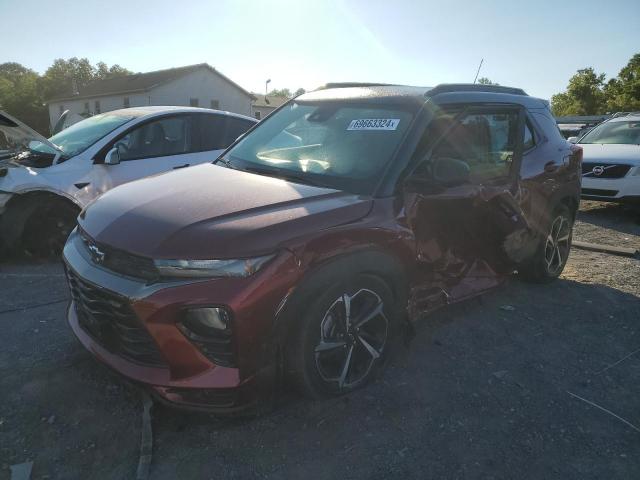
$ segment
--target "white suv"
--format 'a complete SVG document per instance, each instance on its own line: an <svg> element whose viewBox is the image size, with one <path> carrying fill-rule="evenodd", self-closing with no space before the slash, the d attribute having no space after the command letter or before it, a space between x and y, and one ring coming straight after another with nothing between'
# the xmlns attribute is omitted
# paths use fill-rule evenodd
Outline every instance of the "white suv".
<svg viewBox="0 0 640 480"><path fill-rule="evenodd" d="M163 106L122 109L94 116L73 125L47 140L13 117L0 112L0 247L8 252L18 248L34 255L48 255L61 249L81 209L101 194L118 185L158 173L215 160L222 151L258 122L252 118L227 112L205 109Z"/></svg>
<svg viewBox="0 0 640 480"><path fill-rule="evenodd" d="M628 203L640 203L640 113L618 116L599 124L580 139L578 143L583 149L582 178L582 198L592 200L621 202Z"/></svg>

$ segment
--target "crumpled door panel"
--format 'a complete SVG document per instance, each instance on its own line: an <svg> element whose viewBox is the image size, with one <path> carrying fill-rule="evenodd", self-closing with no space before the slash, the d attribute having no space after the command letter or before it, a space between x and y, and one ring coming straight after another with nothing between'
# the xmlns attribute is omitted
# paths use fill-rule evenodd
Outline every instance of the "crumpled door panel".
<svg viewBox="0 0 640 480"><path fill-rule="evenodd" d="M504 186L464 185L444 190L424 193L405 193L405 212L408 224L415 236L419 276L412 291L409 310L412 317L428 312L442 305L469 297L499 284L503 275L512 272L516 265L535 248L534 236L520 205L521 195L518 190L515 195Z"/></svg>

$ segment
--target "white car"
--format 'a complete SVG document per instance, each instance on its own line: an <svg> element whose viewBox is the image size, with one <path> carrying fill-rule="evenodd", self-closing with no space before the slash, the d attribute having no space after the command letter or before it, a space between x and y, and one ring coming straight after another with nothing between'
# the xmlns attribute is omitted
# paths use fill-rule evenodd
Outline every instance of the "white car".
<svg viewBox="0 0 640 480"><path fill-rule="evenodd" d="M47 140L13 117L0 112L0 247L9 251L18 248L35 255L48 255L61 249L81 209L101 194L118 185L155 174L215 160L222 151L257 123L256 119L231 113L206 109L162 106L129 108L96 115L73 125Z"/></svg>
<svg viewBox="0 0 640 480"><path fill-rule="evenodd" d="M600 124L591 130L576 143L583 148L582 179L582 199L628 203L640 203L640 113L615 117Z"/></svg>

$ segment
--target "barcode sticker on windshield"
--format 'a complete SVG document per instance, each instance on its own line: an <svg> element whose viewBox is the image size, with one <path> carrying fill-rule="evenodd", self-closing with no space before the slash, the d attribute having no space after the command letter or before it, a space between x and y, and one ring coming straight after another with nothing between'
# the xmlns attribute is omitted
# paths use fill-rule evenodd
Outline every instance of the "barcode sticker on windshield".
<svg viewBox="0 0 640 480"><path fill-rule="evenodd" d="M356 119L351 121L347 129L348 131L355 130L396 130L399 123L401 119Z"/></svg>

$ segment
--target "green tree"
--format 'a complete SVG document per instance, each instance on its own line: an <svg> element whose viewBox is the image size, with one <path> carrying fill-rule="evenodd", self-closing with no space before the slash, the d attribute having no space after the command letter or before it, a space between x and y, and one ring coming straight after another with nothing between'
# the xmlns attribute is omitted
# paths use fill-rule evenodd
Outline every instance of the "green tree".
<svg viewBox="0 0 640 480"><path fill-rule="evenodd" d="M620 70L618 77L609 81L604 88L607 110L611 112L622 111L640 111L640 53L633 56L625 67Z"/></svg>
<svg viewBox="0 0 640 480"><path fill-rule="evenodd" d="M0 64L0 109L19 119L43 134L48 131L48 123L47 109L43 101L39 83L39 75L34 71L14 62Z"/></svg>
<svg viewBox="0 0 640 480"><path fill-rule="evenodd" d="M552 96L551 103L553 113L557 116L578 115L594 115L606 113L606 101L605 94L603 90L605 74L597 74L592 67L579 70L570 80L566 91Z"/></svg>
<svg viewBox="0 0 640 480"><path fill-rule="evenodd" d="M306 91L304 88L299 88L294 92L294 96L298 96L303 94L307 92Z"/></svg>
<svg viewBox="0 0 640 480"><path fill-rule="evenodd" d="M10 62L0 64L0 108L19 119L44 135L49 133L49 120L45 101L59 95L73 94L73 90L81 88L94 80L110 78L131 73L130 71L116 64L109 67L101 61L94 67L87 58L79 59L74 57L67 60L57 58L42 76L18 63Z"/></svg>
<svg viewBox="0 0 640 480"><path fill-rule="evenodd" d="M56 59L51 66L47 69L42 77L42 89L45 100L46 100L62 95L72 95L79 89L96 79L97 70L86 58L78 59L76 56L67 60L61 59Z"/></svg>
<svg viewBox="0 0 640 480"><path fill-rule="evenodd" d="M274 89L268 93L269 96L284 97L290 98L292 97L292 93L291 92L288 88L283 88L285 89Z"/></svg>
<svg viewBox="0 0 640 480"><path fill-rule="evenodd" d="M120 76L129 75L133 73L127 69L117 64L115 64L110 67L103 62L98 62L96 65L96 72L93 79L107 79L116 77Z"/></svg>
<svg viewBox="0 0 640 480"><path fill-rule="evenodd" d="M478 84L489 85L499 85L498 83L492 82L489 78L485 77L480 77L477 81Z"/></svg>

